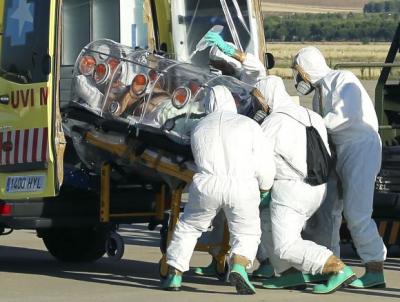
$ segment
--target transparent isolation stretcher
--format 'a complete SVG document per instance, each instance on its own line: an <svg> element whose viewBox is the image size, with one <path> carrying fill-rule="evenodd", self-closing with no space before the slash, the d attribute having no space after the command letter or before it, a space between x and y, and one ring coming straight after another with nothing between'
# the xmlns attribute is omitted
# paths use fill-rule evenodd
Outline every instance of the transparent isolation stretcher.
<svg viewBox="0 0 400 302"><path fill-rule="evenodd" d="M245 84L234 78L214 74L209 71L190 64L162 57L144 50L136 50L121 45L110 40L100 40L91 43L84 48L77 59L74 69L73 92L73 103L83 108L106 120L126 123L127 127L134 126L139 131L148 131L162 135L179 144L186 145L190 144L190 132L200 119L206 115L206 105L213 96L212 86L223 85L229 89L234 97L239 113L248 114L253 111L252 87Z"/></svg>
<svg viewBox="0 0 400 302"><path fill-rule="evenodd" d="M232 77L219 75L191 64L170 59L142 50L135 50L110 40L100 40L91 43L82 50L76 61L73 79L73 98L63 125L66 136L71 138L75 149L82 163L100 175L102 180L101 201L101 220L106 223L112 216L109 212L109 186L112 175L111 163L127 175L133 174L151 178L158 177L170 187L172 194L170 206L170 216L163 254L160 264L160 275L166 275L165 251L178 219L181 207L181 197L184 187L191 182L193 175L196 171L190 148L190 132L207 113L208 102L214 98L213 86L222 85L227 87L233 95L237 107L238 113L251 116L260 108L260 101L256 96L252 87ZM218 271L222 274L225 270L225 256L229 248L229 234L226 228L218 263ZM166 205L162 201L157 214L161 217ZM207 251L207 246L197 247Z"/></svg>

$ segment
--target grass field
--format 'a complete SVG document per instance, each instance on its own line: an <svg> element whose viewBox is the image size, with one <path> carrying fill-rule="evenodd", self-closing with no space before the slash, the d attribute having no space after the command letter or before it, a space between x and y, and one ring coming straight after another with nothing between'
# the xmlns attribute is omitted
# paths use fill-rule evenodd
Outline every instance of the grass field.
<svg viewBox="0 0 400 302"><path fill-rule="evenodd" d="M266 18L268 18L268 14L297 13L326 13L341 12L345 13L352 12L362 12L363 6L371 0L337 0L333 1L319 0L262 0L262 7ZM308 43L318 47L326 57L328 64L332 67L339 63L350 62L378 62L383 63L386 57L391 43L375 43L367 44L342 42L332 43ZM307 43L267 43L268 51L274 54L276 61L276 67L270 72L288 79L292 74L290 67L293 57L299 49L308 45ZM358 68L356 69L350 69L358 76L363 79L376 79L380 73L380 68Z"/></svg>
<svg viewBox="0 0 400 302"><path fill-rule="evenodd" d="M319 48L324 55L328 64L333 68L337 63L352 62L379 62L383 63L387 55L390 43L373 43L369 44L353 43L340 42L336 43L268 43L267 46L268 51L275 55L276 67L271 70L271 73L286 78L293 76L290 67L293 57L300 49L309 45L313 45ZM375 79L379 76L380 70L379 68L357 68L355 69L349 69L352 71L359 77L363 79Z"/></svg>
<svg viewBox="0 0 400 302"><path fill-rule="evenodd" d="M284 12L297 13L329 13L340 12L344 13L353 12L362 12L363 6L371 0L337 0L333 1L315 0L262 0L262 6L264 13L280 13Z"/></svg>

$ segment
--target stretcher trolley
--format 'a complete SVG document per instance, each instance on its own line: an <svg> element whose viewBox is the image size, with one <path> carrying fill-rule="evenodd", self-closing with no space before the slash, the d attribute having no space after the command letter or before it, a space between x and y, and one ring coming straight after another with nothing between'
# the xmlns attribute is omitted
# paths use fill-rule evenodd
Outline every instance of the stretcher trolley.
<svg viewBox="0 0 400 302"><path fill-rule="evenodd" d="M260 109L261 101L252 87L234 78L220 75L187 63L165 58L143 50L135 50L118 44L110 40L100 40L90 44L83 49L75 64L73 83L74 100L63 110L64 116L63 124L66 135L71 141L81 162L101 176L100 199L100 219L103 224L122 217L148 217L149 213L122 211L115 213L113 207L112 183L128 179L152 181L156 183L156 205L152 214L155 219L153 226L162 223L161 248L163 256L160 262L160 276L166 276L165 252L183 207L182 198L183 190L189 185L196 170L190 147L190 133L200 119L206 116L208 102L214 98L213 86L223 85L229 89L234 97L239 113L251 116ZM229 249L229 233L226 225L218 259L218 270L222 276L225 271L225 257ZM206 244L199 244L196 248L205 251L211 247Z"/></svg>

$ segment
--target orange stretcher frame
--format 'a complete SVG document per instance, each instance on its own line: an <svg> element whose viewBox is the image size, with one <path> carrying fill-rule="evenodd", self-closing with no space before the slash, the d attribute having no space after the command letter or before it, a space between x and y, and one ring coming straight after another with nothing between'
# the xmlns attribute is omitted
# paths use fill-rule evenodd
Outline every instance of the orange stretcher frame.
<svg viewBox="0 0 400 302"><path fill-rule="evenodd" d="M167 248L172 238L173 233L179 218L181 206L183 189L186 185L192 181L194 171L171 162L168 158L167 154L162 151L156 152L146 149L142 154L138 155L126 144L119 144L111 143L95 135L89 131L85 133L84 138L88 143L117 156L140 164L164 174L171 176L178 180L178 184L173 188L171 188L172 194L170 209L170 218L168 226L167 239ZM166 203L166 190L165 186L161 186L161 190L156 196L156 208L154 213L121 213L115 214L110 212L110 181L111 165L108 163L103 163L101 173L100 215L100 221L106 223L115 217L129 217L154 216L161 221L167 208ZM217 272L222 275L225 273L226 261L226 256L230 249L229 242L229 230L226 222L222 242L217 246L221 246L220 253L216 256L217 266ZM161 277L165 277L168 272L168 266L166 263L166 255L164 252L159 262L159 272ZM217 245L197 244L195 250L200 251L207 251L212 247Z"/></svg>

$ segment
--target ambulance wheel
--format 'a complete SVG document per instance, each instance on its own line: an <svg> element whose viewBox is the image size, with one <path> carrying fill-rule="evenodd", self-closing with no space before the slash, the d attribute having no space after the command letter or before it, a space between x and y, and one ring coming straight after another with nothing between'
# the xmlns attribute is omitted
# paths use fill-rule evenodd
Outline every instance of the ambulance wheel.
<svg viewBox="0 0 400 302"><path fill-rule="evenodd" d="M97 228L94 227L90 228L58 228L45 230L41 231L39 235L41 236L46 247L51 254L53 256L58 260L64 262L88 262L97 260L105 254L106 250L106 241L108 237L108 230L104 228Z"/></svg>

